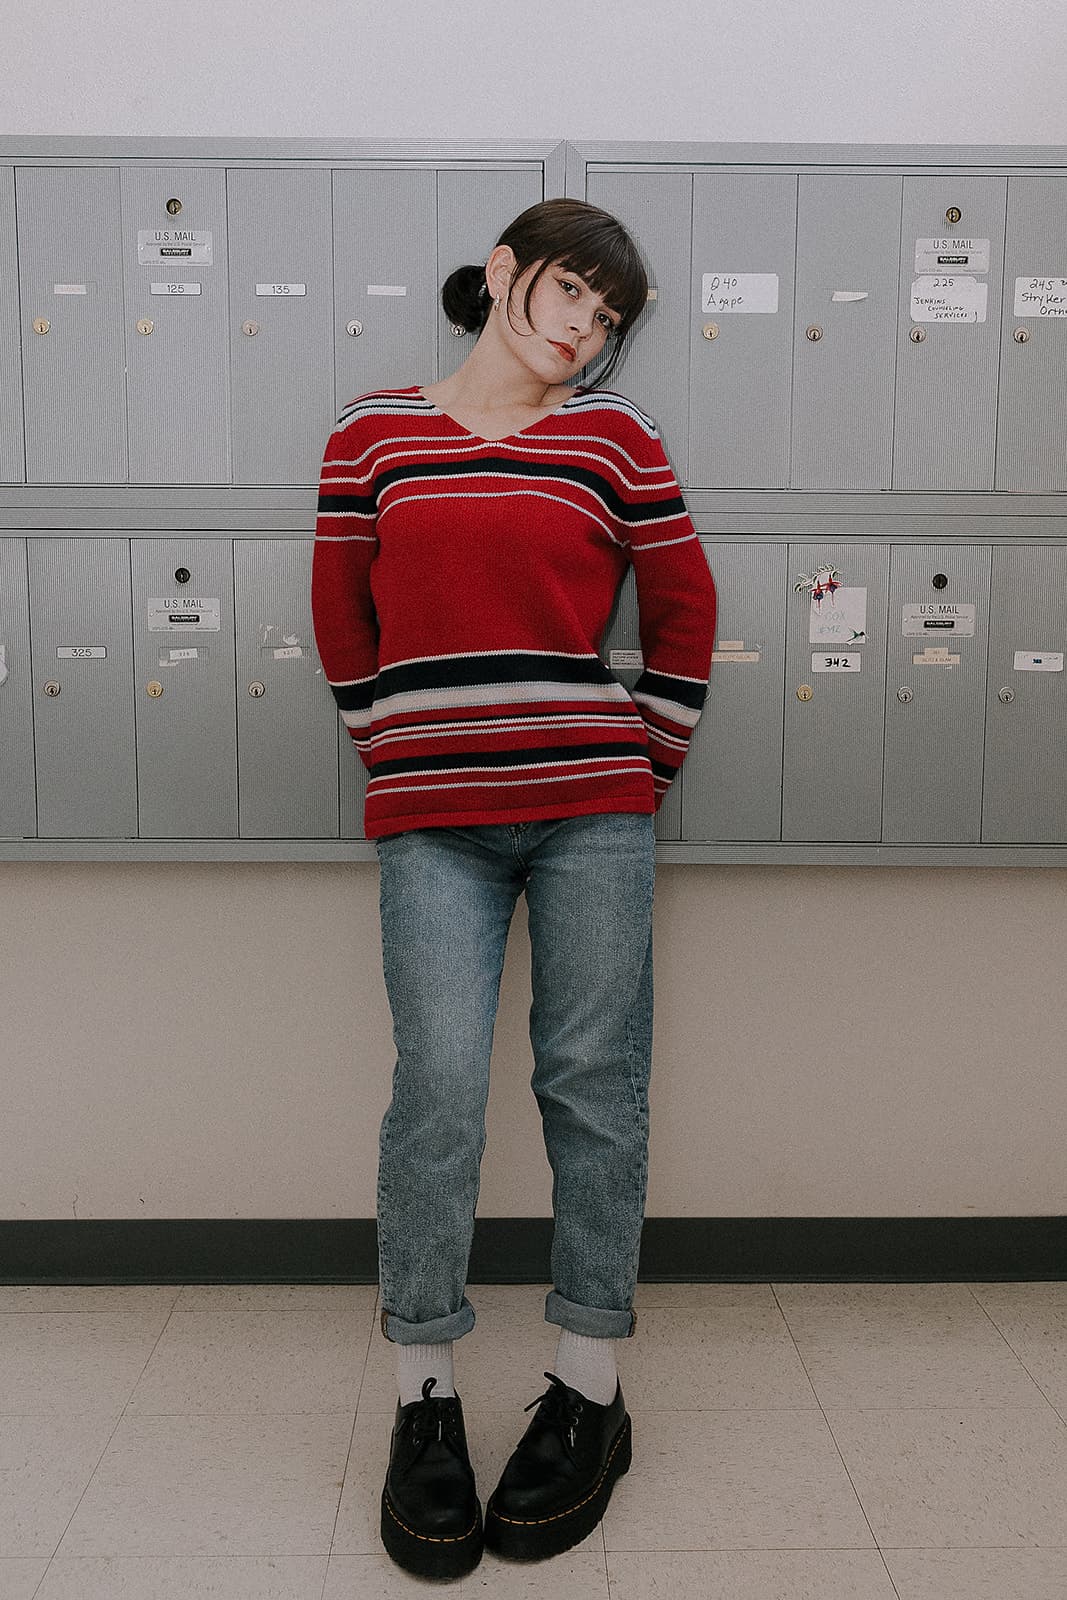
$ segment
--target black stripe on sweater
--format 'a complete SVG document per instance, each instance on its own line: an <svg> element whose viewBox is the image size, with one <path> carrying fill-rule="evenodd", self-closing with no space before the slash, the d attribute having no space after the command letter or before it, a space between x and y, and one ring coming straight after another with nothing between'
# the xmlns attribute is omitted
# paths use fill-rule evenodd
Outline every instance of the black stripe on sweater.
<svg viewBox="0 0 1067 1600"><path fill-rule="evenodd" d="M607 667L598 657L578 658L549 655L508 653L439 658L384 667L379 673L375 694L378 699L430 689L516 683L537 683L603 684L616 681Z"/></svg>
<svg viewBox="0 0 1067 1600"><path fill-rule="evenodd" d="M611 514L623 523L635 525L685 513L684 499L677 493L646 502L630 503L622 498L606 477L596 471L560 462L537 462L511 457L482 457L473 460L412 463L380 473L376 479L379 496L389 487L426 477L462 479L504 475L515 478L565 480L588 490L603 502ZM655 493L655 486L637 492Z"/></svg>
<svg viewBox="0 0 1067 1600"><path fill-rule="evenodd" d="M376 499L373 494L368 496L346 493L329 494L319 493L316 510L320 513L329 512L347 512L374 517L377 513Z"/></svg>
<svg viewBox="0 0 1067 1600"><path fill-rule="evenodd" d="M519 747L502 750L479 750L463 753L438 755L424 752L418 756L384 761L371 760L375 777L416 773L429 774L433 772L488 767L503 769L593 759L646 755L646 747L642 741L636 739L628 742L601 742L554 746Z"/></svg>
<svg viewBox="0 0 1067 1600"><path fill-rule="evenodd" d="M705 703L707 688L705 684L645 670L634 683L631 694L645 693L699 711Z"/></svg>

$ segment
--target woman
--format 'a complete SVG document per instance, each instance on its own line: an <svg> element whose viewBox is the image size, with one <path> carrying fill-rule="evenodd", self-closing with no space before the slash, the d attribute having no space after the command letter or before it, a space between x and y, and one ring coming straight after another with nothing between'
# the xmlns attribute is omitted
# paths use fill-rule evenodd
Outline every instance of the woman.
<svg viewBox="0 0 1067 1600"><path fill-rule="evenodd" d="M448 319L480 335L462 367L439 383L366 393L347 406L326 444L311 587L317 647L344 721L369 771L364 827L379 853L384 972L398 1055L380 1142L378 1216L383 1333L397 1345L399 1394L382 1506L382 1542L399 1565L425 1576L454 1577L476 1565L484 1544L521 1560L570 1549L600 1522L614 1483L630 1464L630 1426L617 1376L614 1340L630 1336L645 1190L652 1013L653 818L685 754L707 692L716 590L653 421L628 400L603 388L648 297L637 248L616 218L577 199L533 205L506 228L484 266L459 268L441 292ZM464 1289L477 1195L492 1037L508 927L519 893L526 892L532 955L534 1087L553 1176L554 1239L545 1319L561 1328L554 1373L481 1518L453 1376L453 1345L475 1322ZM629 694L597 655L617 591L632 560L636 576L644 669ZM571 382L610 345L611 355L596 387Z"/></svg>

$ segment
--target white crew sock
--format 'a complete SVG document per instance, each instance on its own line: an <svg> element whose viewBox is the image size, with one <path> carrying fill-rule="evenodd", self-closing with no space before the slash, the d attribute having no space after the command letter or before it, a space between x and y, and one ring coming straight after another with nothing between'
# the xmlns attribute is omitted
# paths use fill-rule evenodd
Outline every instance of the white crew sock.
<svg viewBox="0 0 1067 1600"><path fill-rule="evenodd" d="M439 1343L397 1344L397 1376L400 1404L405 1405L422 1398L422 1387L425 1380L431 1376L437 1379L430 1398L454 1396L453 1343L449 1341Z"/></svg>
<svg viewBox="0 0 1067 1600"><path fill-rule="evenodd" d="M561 1329L555 1363L555 1374L566 1384L596 1404L607 1405L614 1400L618 1379L614 1339L579 1336L566 1329Z"/></svg>

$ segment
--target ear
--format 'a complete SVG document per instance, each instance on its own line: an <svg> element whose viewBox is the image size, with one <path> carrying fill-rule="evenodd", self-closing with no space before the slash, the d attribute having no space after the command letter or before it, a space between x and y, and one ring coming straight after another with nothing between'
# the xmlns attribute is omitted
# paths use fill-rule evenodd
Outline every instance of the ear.
<svg viewBox="0 0 1067 1600"><path fill-rule="evenodd" d="M486 264L486 280L491 300L497 298L506 299L514 274L517 263L513 249L507 245L498 245L492 250Z"/></svg>

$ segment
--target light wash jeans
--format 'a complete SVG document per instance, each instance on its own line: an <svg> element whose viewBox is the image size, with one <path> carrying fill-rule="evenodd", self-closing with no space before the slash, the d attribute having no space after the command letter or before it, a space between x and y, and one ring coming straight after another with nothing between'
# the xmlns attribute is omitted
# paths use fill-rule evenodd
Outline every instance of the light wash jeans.
<svg viewBox="0 0 1067 1600"><path fill-rule="evenodd" d="M472 1328L475 1313L464 1292L485 1132L491 1049L507 935L517 898L526 889L531 950L533 1086L553 1175L554 1232L545 1320L589 1337L630 1336L647 1178L648 1097L653 1021L652 913L655 869L654 816L621 812L521 823L416 829L376 839L379 863L383 966L397 1052L392 1099L381 1126L378 1189L379 1258L383 1333L400 1344L455 1340Z"/></svg>

